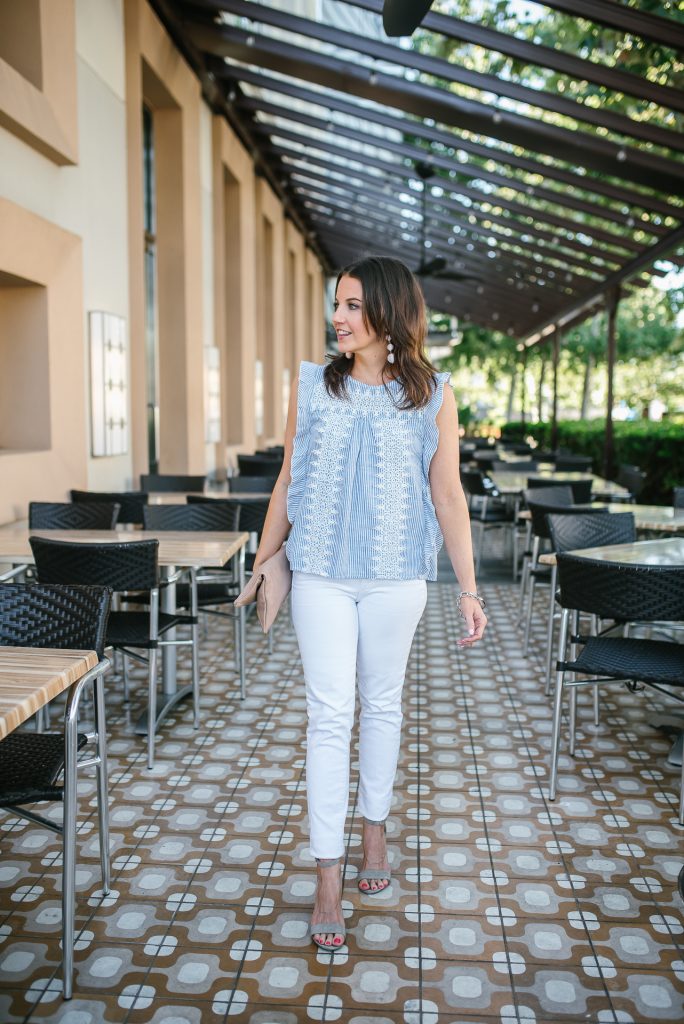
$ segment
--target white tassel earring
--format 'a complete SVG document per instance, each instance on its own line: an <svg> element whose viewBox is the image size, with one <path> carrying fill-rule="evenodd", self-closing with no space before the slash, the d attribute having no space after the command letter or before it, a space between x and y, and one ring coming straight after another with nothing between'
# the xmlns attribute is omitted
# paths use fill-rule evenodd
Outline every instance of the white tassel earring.
<svg viewBox="0 0 684 1024"><path fill-rule="evenodd" d="M395 363L394 348L391 340L391 336L389 334L386 336L387 346L387 350L388 354L387 357L387 361L391 364Z"/></svg>

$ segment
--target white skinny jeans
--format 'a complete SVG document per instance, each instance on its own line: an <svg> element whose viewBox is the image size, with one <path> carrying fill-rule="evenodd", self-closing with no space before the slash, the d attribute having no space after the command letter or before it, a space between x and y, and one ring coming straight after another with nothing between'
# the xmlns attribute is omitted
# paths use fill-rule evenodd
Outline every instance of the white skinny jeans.
<svg viewBox="0 0 684 1024"><path fill-rule="evenodd" d="M344 853L344 828L349 796L350 744L355 702L355 683L357 672L361 708L359 754L360 773L358 808L361 815L375 821L384 820L389 812L399 749L402 717L401 702L404 676L414 634L426 604L427 590L425 580L340 580L294 571L291 598L292 616L303 664L306 687L308 721L307 738L307 790L311 854L317 858L337 858Z"/></svg>

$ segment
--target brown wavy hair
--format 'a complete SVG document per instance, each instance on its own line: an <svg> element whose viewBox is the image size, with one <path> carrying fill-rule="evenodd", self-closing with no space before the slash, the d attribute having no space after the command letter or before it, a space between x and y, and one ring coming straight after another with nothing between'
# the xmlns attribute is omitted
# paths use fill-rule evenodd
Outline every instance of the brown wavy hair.
<svg viewBox="0 0 684 1024"><path fill-rule="evenodd" d="M427 329L425 301L417 279L403 262L393 258L380 256L367 256L359 259L340 270L337 277L336 290L342 277L347 276L359 281L363 290L362 316L366 329L372 329L380 338L389 334L394 348L395 362L385 364L383 379L386 389L388 380L399 379L402 385L402 400L397 404L400 409L421 408L429 402L436 386L436 371L425 355L424 346ZM355 361L341 354L331 358L324 371L324 383L329 394L338 398L347 397L347 379Z"/></svg>

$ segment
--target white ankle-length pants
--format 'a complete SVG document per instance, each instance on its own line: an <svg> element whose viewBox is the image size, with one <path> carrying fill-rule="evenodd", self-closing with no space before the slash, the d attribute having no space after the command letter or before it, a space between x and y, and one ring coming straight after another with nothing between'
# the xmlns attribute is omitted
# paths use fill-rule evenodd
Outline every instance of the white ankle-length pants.
<svg viewBox="0 0 684 1024"><path fill-rule="evenodd" d="M311 854L317 858L336 858L344 852L344 828L349 796L350 740L354 715L357 672L360 706L359 775L358 811L364 816L377 822L385 819L389 811L398 757L402 717L401 700L406 667L414 634L426 603L427 590L425 580L339 580L294 571L291 598L292 616L304 669L308 716L306 772Z"/></svg>

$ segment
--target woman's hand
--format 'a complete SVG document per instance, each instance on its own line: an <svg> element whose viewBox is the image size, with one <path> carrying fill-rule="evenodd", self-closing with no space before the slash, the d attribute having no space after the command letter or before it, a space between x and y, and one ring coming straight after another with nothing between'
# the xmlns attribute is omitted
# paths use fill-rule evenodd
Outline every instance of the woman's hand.
<svg viewBox="0 0 684 1024"><path fill-rule="evenodd" d="M457 646L463 647L471 645L482 638L487 622L487 618L485 613L478 600L474 598L466 596L462 596L460 600L460 612L466 626L467 631L467 635L457 640Z"/></svg>

